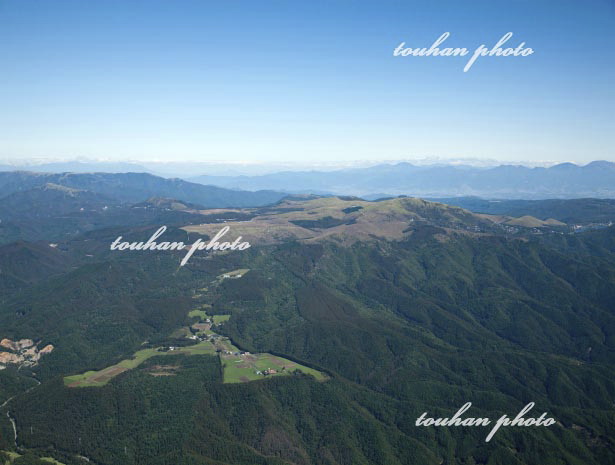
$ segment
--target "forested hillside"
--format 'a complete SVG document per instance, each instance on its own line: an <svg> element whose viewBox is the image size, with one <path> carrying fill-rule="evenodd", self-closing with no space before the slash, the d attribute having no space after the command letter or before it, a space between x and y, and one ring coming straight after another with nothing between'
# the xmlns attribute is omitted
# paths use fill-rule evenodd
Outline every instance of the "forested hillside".
<svg viewBox="0 0 615 465"><path fill-rule="evenodd" d="M576 234L555 231L537 234L532 228L510 235L491 220L462 210L418 201L400 200L363 204L352 198L315 204L299 200L256 213L261 218L244 224L254 236L283 228L288 233L240 252L196 253L185 267L178 267L183 252L115 252L107 249L118 229L91 231L50 249L27 246L30 260L49 269L44 274L3 258L4 290L0 303L0 338L30 338L56 348L36 366L0 370L1 402L17 394L2 410L0 450L16 450L7 412L17 425L18 450L55 457L67 464L92 463L106 465L151 464L332 464L563 464L596 465L615 463L615 409L615 228ZM328 381L300 375L223 385L219 358L209 355L167 355L154 357L101 387L69 388L62 377L108 366L145 347L188 343L176 330L194 322L187 314L195 308L206 308L209 315L231 315L216 331L229 337L241 351L274 353L328 374ZM426 410L433 417L449 416L470 400L474 416L514 416L527 402L536 402L536 417L545 410L558 421L550 428L503 428L486 444L487 428L417 427L414 420ZM123 230L125 236L148 238L156 225ZM168 238L191 241L198 232L172 228ZM250 271L212 284L220 276L240 268ZM4 254L27 253L12 246ZM164 376L156 374L161 365L171 371ZM233 228L242 226L242 219L227 222ZM316 224L288 224L309 219ZM347 240L359 230L361 240ZM342 220L319 222L325 216Z"/></svg>

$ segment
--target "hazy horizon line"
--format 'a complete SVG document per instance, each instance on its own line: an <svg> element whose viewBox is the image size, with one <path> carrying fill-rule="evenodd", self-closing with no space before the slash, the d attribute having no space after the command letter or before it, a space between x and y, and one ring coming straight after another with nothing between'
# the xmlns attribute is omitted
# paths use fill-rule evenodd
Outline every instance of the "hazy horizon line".
<svg viewBox="0 0 615 465"><path fill-rule="evenodd" d="M379 165L390 164L407 163L418 166L435 166L439 165L481 167L487 168L505 165L523 166L528 168L541 167L549 167L565 163L571 163L581 167L597 161L615 162L614 160L596 158L590 161L569 159L563 160L500 160L491 158L469 157L442 157L432 156L417 158L366 159L348 160L310 161L244 160L202 160L180 159L171 160L127 158L61 157L56 158L46 157L21 159L9 158L0 158L0 165L13 166L17 168L42 166L57 164L97 164L140 165L146 169L148 165L164 168L193 166L214 167L230 169L240 169L272 171L287 170L291 171L314 170L330 170L362 167L366 168Z"/></svg>

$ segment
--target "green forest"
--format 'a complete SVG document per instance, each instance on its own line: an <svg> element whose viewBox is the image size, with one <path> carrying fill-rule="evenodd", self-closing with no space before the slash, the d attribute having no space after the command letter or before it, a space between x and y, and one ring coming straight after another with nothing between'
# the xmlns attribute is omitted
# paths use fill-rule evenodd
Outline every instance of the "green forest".
<svg viewBox="0 0 615 465"><path fill-rule="evenodd" d="M12 398L0 411L0 460L8 461L7 451L22 454L10 463L43 463L41 457L52 457L67 465L172 465L323 464L330 465L481 464L602 465L615 462L615 314L615 228L573 234L522 235L450 233L443 237L440 228L420 224L403 240L285 242L254 247L240 253L201 255L179 268L179 254L113 254L106 249L117 233L114 229L87 232L65 244L58 257L36 244L25 243L0 248L11 268L0 276L0 336L12 339L31 338L56 348L36 366L0 370L0 403ZM242 351L274 354L328 375L324 382L302 374L224 385L220 358L214 354L153 356L100 387L68 388L62 378L110 366L147 347L186 344L173 332L195 322L194 308L207 308L206 316L231 315L215 329ZM504 427L486 444L489 428L417 427L414 422L424 411L433 417L448 417L470 400L474 417L514 416L526 403L536 402L536 412L546 412L558 422L549 428ZM217 279L221 274L240 269L250 269L239 279ZM172 366L168 376L152 376L153 368ZM187 240L184 230L170 229L168 236ZM10 418L16 422L18 439L15 446ZM140 228L141 236L151 234L152 228Z"/></svg>

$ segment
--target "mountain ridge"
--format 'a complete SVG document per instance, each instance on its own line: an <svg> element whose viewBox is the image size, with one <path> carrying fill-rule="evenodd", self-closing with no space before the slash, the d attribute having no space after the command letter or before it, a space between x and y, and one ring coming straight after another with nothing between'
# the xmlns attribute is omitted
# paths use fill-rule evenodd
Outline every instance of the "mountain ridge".
<svg viewBox="0 0 615 465"><path fill-rule="evenodd" d="M109 196L123 202L137 203L152 197L165 197L179 199L208 207L227 207L258 206L274 203L286 195L270 190L262 190L255 192L240 191L192 183L178 178L164 178L147 173L40 173L25 171L13 171L9 172L0 172L0 199L12 193L30 189L50 183L76 189L91 191L95 193Z"/></svg>
<svg viewBox="0 0 615 465"><path fill-rule="evenodd" d="M421 166L403 162L395 164L381 164L366 168L354 168L332 171L287 171L257 176L209 176L205 175L189 178L191 181L231 188L256 189L266 187L286 192L348 194L364 196L376 193L399 194L422 197L474 196L496 198L544 199L551 198L596 197L602 198L615 197L615 163L607 161L594 161L582 166L571 163L564 163L550 167L530 167L510 164L487 168L458 165L433 165Z"/></svg>

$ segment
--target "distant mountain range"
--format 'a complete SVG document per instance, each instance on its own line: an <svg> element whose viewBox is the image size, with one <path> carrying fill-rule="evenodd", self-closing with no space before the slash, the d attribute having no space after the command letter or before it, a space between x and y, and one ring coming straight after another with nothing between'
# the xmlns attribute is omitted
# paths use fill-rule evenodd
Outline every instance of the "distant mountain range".
<svg viewBox="0 0 615 465"><path fill-rule="evenodd" d="M268 190L263 190L256 192L248 192L198 184L175 178L169 179L145 173L38 173L19 171L0 172L0 199L11 194L51 185L87 191L103 195L121 202L134 203L144 201L152 197L164 197L182 200L210 208L227 207L244 207L268 205L280 200L285 194Z"/></svg>
<svg viewBox="0 0 615 465"><path fill-rule="evenodd" d="M567 162L547 168L504 165L491 168L444 165L417 166L408 163L384 164L366 168L345 169L334 171L289 171L257 176L200 176L189 179L194 182L229 188L254 190L265 189L297 193L335 194L356 195L368 199L373 199L387 195L404 195L435 198L440 197L473 196L501 199L532 199L589 197L600 198L615 198L615 163L604 161L595 161L583 166Z"/></svg>
<svg viewBox="0 0 615 465"><path fill-rule="evenodd" d="M36 173L19 171L15 172L0 172L0 244L9 243L18 239L35 240L58 240L70 238L83 232L107 227L152 224L190 224L196 221L205 221L204 216L194 214L201 208L256 207L273 204L287 194L270 191L251 192L234 190L192 183L179 179L168 179L145 173ZM210 219L216 221L214 214Z"/></svg>
<svg viewBox="0 0 615 465"><path fill-rule="evenodd" d="M150 188L157 183L151 183L145 175L166 180L160 184L167 191L163 197L176 198L209 206L246 206L265 205L273 197L281 198L279 192L286 193L329 195L354 195L370 200L390 196L405 195L425 198L478 197L496 199L603 198L615 198L615 163L607 161L595 161L583 166L570 163L563 163L549 167L533 167L517 165L484 166L443 164L417 165L406 162L330 170L284 170L263 174L265 166L232 169L232 166L202 163L147 163L69 161L20 166L0 164L0 174L17 170L49 174L71 173L69 182L77 184L68 186L90 190L85 179L99 173L123 175L122 181L132 184L126 197L132 202L160 195L160 190ZM228 194L212 190L211 186L235 190L260 191L278 191L274 193L260 192L246 203L244 194ZM181 185L180 179L210 187L205 193L190 185ZM143 183L143 188L134 189L134 183ZM141 195L144 189L149 192L146 196ZM137 200L132 194L142 196ZM57 183L52 179L45 182ZM102 183L109 184L109 178ZM139 180L137 174L144 175ZM207 202L197 201L204 198Z"/></svg>
<svg viewBox="0 0 615 465"><path fill-rule="evenodd" d="M23 191L14 192L0 199L0 245L20 240L36 241L40 240L55 241L66 240L85 232L103 228L126 227L150 224L170 225L177 224L191 224L197 221L202 221L201 216L197 215L193 205L162 199L153 198L148 201L135 204L123 203L111 197L85 190L76 189L49 183L42 186Z"/></svg>

